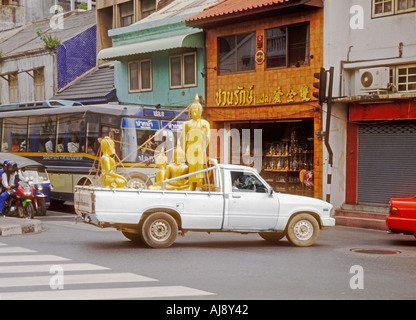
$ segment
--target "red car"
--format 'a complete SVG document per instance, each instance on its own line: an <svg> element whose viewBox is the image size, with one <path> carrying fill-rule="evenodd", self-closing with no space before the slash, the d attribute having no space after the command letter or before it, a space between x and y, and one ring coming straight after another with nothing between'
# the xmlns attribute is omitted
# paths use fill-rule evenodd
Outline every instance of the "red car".
<svg viewBox="0 0 416 320"><path fill-rule="evenodd" d="M386 219L387 228L388 227L392 233L400 233L412 235L416 236L416 197L412 198L398 198L390 200L389 209L389 215Z"/></svg>

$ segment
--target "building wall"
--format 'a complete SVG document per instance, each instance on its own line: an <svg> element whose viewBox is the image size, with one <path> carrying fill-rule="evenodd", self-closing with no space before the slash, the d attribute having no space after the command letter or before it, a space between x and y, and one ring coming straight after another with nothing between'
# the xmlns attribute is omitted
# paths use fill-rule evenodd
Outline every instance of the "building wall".
<svg viewBox="0 0 416 320"><path fill-rule="evenodd" d="M5 30L14 28L20 26L24 24L24 8L22 7L8 6L4 6L0 5L0 30Z"/></svg>
<svg viewBox="0 0 416 320"><path fill-rule="evenodd" d="M318 72L323 63L323 9L311 9L305 11L284 15L277 15L272 18L268 18L219 27L207 30L207 101L206 105L208 120L214 123L214 127L225 121L274 120L283 119L314 118L314 131L322 130L321 123L321 114L319 106L312 95L314 78L314 73ZM265 42L265 29L300 23L310 21L310 56L313 56L309 65L296 68L286 68L266 70L265 63L256 66L255 72L248 72L223 75L219 75L214 68L218 69L217 54L217 37L256 31L256 37L262 36ZM314 134L314 171L315 197L322 198L322 142ZM223 103L227 93L231 97L234 92L240 93L241 89L253 92L254 99L252 103L241 103L242 100ZM306 84L309 91L306 97L311 101L303 101L299 89ZM274 101L274 92L280 86L283 93L280 103ZM297 93L293 102L290 102L287 95L291 88ZM223 97L219 104L219 96Z"/></svg>
<svg viewBox="0 0 416 320"><path fill-rule="evenodd" d="M55 59L54 54L47 54L33 55L27 58L13 59L14 60L9 59L5 60L2 64L1 72L3 73L12 72L20 70L29 70L35 68L44 67L45 95L45 99L49 99L54 95L55 79ZM25 72L18 73L19 99L20 102L27 102L34 101L34 81L32 77ZM0 104L7 104L10 102L9 97L9 89L8 82L2 78L0 78Z"/></svg>
<svg viewBox="0 0 416 320"><path fill-rule="evenodd" d="M416 63L416 43L413 30L416 30L416 12L405 13L376 18L372 16L372 1L348 0L325 0L324 15L324 68L334 67L335 71L333 97L352 96L366 94L356 89L359 79L359 69L403 64ZM353 203L356 192L357 156L356 152L357 136L357 125L351 122L349 118L349 104L345 102L335 102L332 107L332 113L330 133L330 143L334 153L334 164L332 168L332 185L326 185L326 180L324 179L325 188L330 188L331 200L335 207L339 207L344 203ZM328 154L324 148L324 176L326 176L328 168L325 164ZM362 22L362 27L357 28L353 26ZM386 113L384 119L388 118L390 114ZM400 42L404 46L399 50Z"/></svg>
<svg viewBox="0 0 416 320"><path fill-rule="evenodd" d="M60 45L56 50L58 71L58 90L59 90L92 68L96 66L96 26L94 26Z"/></svg>
<svg viewBox="0 0 416 320"><path fill-rule="evenodd" d="M135 93L129 93L128 76L128 62L141 58L125 58L121 61L115 63L115 86L117 89L117 97L120 102L125 103L155 105L160 104L163 106L187 106L193 101L196 94L200 95L200 100L205 101L205 81L201 74L204 65L203 58L203 49L197 49L197 86L188 88L169 89L169 51L163 51L151 53L152 65L153 90L149 92Z"/></svg>

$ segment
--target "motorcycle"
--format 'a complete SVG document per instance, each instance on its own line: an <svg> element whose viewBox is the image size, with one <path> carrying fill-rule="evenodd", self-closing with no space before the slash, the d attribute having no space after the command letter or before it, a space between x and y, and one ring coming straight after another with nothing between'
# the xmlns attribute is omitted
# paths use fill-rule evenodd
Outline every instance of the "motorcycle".
<svg viewBox="0 0 416 320"><path fill-rule="evenodd" d="M10 194L6 201L3 211L3 215L13 217L17 217L29 219L33 219L35 213L35 209L33 205L34 194L33 193L33 187L24 181L19 181L17 188L13 189L13 188L6 191Z"/></svg>
<svg viewBox="0 0 416 320"><path fill-rule="evenodd" d="M35 184L33 187L34 204L34 208L37 215L42 216L46 215L47 207L46 200L47 196L43 193L43 185L41 184Z"/></svg>

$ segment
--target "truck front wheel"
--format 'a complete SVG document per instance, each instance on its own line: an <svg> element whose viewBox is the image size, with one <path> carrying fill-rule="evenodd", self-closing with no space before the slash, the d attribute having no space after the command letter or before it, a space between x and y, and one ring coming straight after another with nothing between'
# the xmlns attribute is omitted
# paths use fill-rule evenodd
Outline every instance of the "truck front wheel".
<svg viewBox="0 0 416 320"><path fill-rule="evenodd" d="M145 219L142 225L142 237L145 244L150 247L155 248L165 248L169 247L173 244L176 239L178 232L178 226L176 221L173 217L166 213L162 212L158 212L152 214Z"/></svg>
<svg viewBox="0 0 416 320"><path fill-rule="evenodd" d="M318 237L319 233L319 225L316 219L311 215L306 213L302 213L293 217L290 221L288 225L287 232L287 238L293 245L303 247L309 246L313 245L316 241Z"/></svg>

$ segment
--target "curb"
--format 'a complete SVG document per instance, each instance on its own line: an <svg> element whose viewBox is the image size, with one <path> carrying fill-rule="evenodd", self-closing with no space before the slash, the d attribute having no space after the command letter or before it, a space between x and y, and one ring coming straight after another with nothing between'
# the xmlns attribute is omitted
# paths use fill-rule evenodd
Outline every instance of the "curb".
<svg viewBox="0 0 416 320"><path fill-rule="evenodd" d="M31 219L30 220L26 219L7 217L0 217L0 236L7 236L20 235L24 234L41 232L43 230L41 220Z"/></svg>

